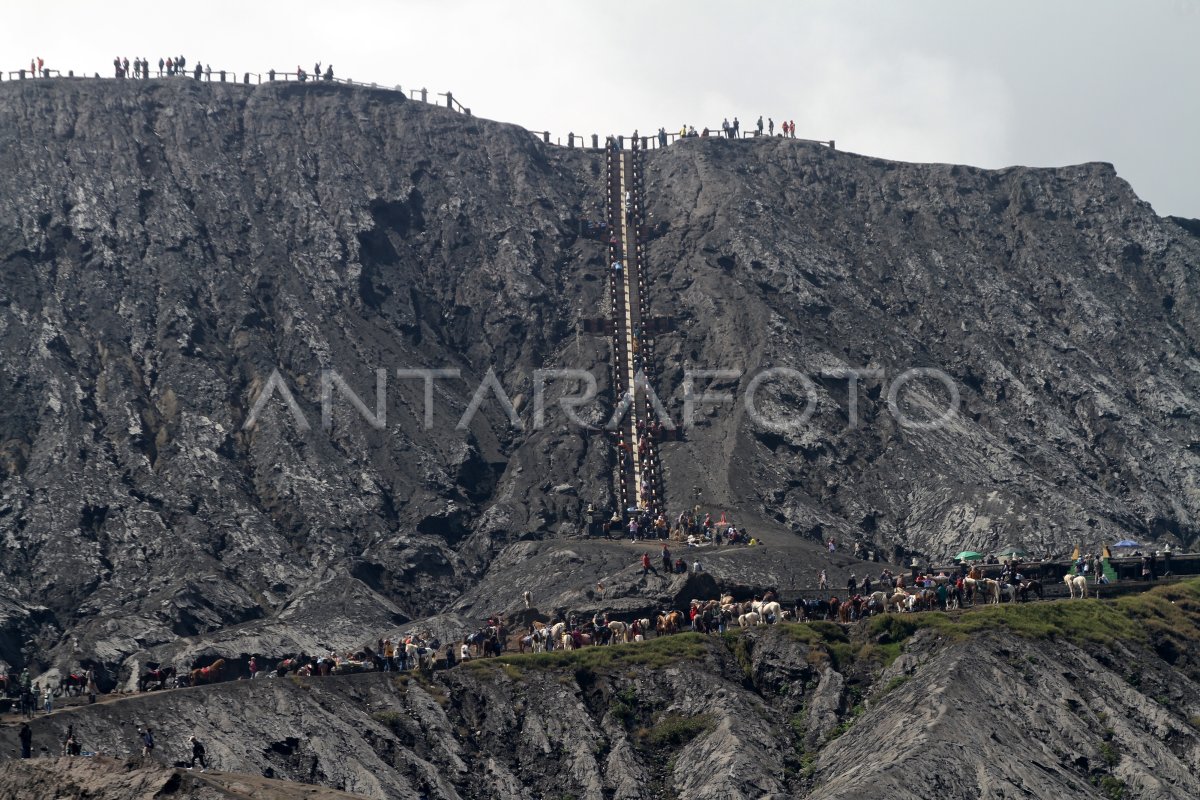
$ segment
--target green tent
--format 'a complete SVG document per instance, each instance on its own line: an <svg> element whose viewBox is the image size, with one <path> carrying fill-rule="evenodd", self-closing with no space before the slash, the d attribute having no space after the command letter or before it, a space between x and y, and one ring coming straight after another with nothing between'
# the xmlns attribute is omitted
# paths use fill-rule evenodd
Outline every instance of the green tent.
<svg viewBox="0 0 1200 800"><path fill-rule="evenodd" d="M956 561L979 560L983 558L983 554L973 551L961 551L955 558Z"/></svg>
<svg viewBox="0 0 1200 800"><path fill-rule="evenodd" d="M1029 555L1028 551L1018 547L1013 546L1009 546L996 553L997 557L1017 556L1022 557Z"/></svg>

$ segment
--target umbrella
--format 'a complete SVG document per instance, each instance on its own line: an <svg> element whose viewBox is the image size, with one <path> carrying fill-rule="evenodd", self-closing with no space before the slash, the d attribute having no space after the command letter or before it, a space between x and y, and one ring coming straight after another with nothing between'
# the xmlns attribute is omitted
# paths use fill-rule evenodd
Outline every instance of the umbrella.
<svg viewBox="0 0 1200 800"><path fill-rule="evenodd" d="M1009 546L995 553L998 556L1027 556L1029 552L1019 547Z"/></svg>
<svg viewBox="0 0 1200 800"><path fill-rule="evenodd" d="M983 555L974 551L961 551L955 558L956 561L975 560L983 559Z"/></svg>
<svg viewBox="0 0 1200 800"><path fill-rule="evenodd" d="M1122 548L1137 547L1140 545L1137 542L1127 539L1115 543L1114 547Z"/></svg>

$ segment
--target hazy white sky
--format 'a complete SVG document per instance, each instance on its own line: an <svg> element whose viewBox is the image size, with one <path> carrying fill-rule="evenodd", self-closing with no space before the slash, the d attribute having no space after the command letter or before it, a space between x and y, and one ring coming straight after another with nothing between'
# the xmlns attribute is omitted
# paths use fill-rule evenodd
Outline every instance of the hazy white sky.
<svg viewBox="0 0 1200 800"><path fill-rule="evenodd" d="M746 128L759 115L795 120L799 137L837 140L839 149L904 160L966 163L987 167L1109 161L1159 213L1200 218L1200 0L1010 0L986 3L969 0L784 0L547 2L542 0L379 0L247 2L56 0L6 4L0 29L0 67L16 70L38 54L52 67L110 76L112 59L177 55L237 72L309 68L319 59L342 77L442 91L448 88L478 115L564 135L718 125L737 114Z"/></svg>

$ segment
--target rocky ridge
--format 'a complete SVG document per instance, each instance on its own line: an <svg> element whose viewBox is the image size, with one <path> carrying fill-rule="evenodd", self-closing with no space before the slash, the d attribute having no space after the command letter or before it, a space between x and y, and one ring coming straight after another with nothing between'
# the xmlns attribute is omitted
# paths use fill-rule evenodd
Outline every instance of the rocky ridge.
<svg viewBox="0 0 1200 800"><path fill-rule="evenodd" d="M187 757L186 736L198 735L218 773L246 773L317 784L373 798L642 798L929 797L1188 798L1200 791L1196 769L1200 743L1200 585L1193 581L1114 602L1068 601L962 612L876 617L846 630L831 623L775 626L718 636L683 634L633 645L475 662L429 676L384 674L302 679L257 679L118 699L34 720L35 746L54 746L70 723L85 746L120 759L136 755L138 725L152 725L158 734L158 758L168 765ZM0 764L0 795L33 768L9 761ZM0 751L15 747L15 729L0 728Z"/></svg>

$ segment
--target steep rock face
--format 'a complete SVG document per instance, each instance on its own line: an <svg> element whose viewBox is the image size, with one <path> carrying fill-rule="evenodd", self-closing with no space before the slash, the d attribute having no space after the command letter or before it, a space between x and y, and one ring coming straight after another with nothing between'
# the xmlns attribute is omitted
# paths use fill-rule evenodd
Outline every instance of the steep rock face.
<svg viewBox="0 0 1200 800"><path fill-rule="evenodd" d="M598 580L616 581L634 605L672 595L629 579L635 549L578 549L579 563L563 571L561 548L522 541L575 533L586 502L607 503L610 447L603 435L574 430L552 412L545 429L531 425L534 368L586 368L606 391L608 343L578 330L607 307L605 260L597 244L577 239L579 219L600 217L603 157L539 144L523 130L405 101L398 94L315 84L251 87L177 82L61 81L0 85L0 382L0 576L21 617L5 613L0 658L12 664L98 660L110 682L158 652L197 654L217 639L274 652L368 640L384 629L450 610L476 616L512 606L530 583L550 606L604 602L586 595ZM812 544L823 535L871 539L887 554L905 549L940 554L1016 540L1041 551L1118 535L1195 536L1196 269L1200 248L1194 225L1157 218L1106 165L997 171L886 162L777 139L735 142L708 139L648 154L648 194L657 232L648 249L651 312L675 318L651 362L657 388L678 418L684 369L741 369L745 375L714 388L735 391L739 403L704 413L684 442L664 445L669 497L676 509L695 502L731 508L774 548L763 557L704 556L719 582L797 586L825 564ZM777 434L754 427L740 403L755 369L782 365L812 374L819 407L803 433ZM945 370L962 396L962 413L936 432L902 428L887 408L889 381L911 366ZM328 431L321 418L322 369L335 370L375 413L376 369L386 369L387 425L375 430L335 386ZM519 429L489 395L465 430L454 429L489 369L521 409ZM857 428L848 431L847 381L819 374L842 366L882 370L860 384ZM897 397L913 416L937 414L943 399L928 380ZM426 431L424 384L394 370L429 367L461 371L433 385L433 428ZM765 387L759 407L797 406L804 392ZM277 371L304 419L294 419L271 376ZM244 425L268 386L273 393L253 428Z"/></svg>
<svg viewBox="0 0 1200 800"><path fill-rule="evenodd" d="M1113 795L1108 787L1121 783L1126 797L1185 798L1200 793L1200 734L1195 725L1195 710L1200 707L1197 685L1180 670L1162 674L1163 663L1136 650L1090 653L1067 644L989 637L930 656L903 683L857 719L849 731L823 750L815 762L816 799L856 796L907 798L926 797L931 790L959 796L984 796L997 798ZM964 749L973 750L978 756L964 758ZM1143 669L1151 675L1141 686Z"/></svg>
<svg viewBox="0 0 1200 800"><path fill-rule="evenodd" d="M1107 165L989 171L957 166L907 164L860 158L778 139L748 143L698 139L653 155L647 168L650 211L670 228L649 247L653 305L677 316L679 330L658 344L665 393L678 396L688 366L740 370L742 378L722 380L713 391L735 391L737 404L701 418L688 446L667 449L668 483L684 493L693 486L730 504L757 496L764 517L819 535L835 532L947 555L965 546L984 551L1013 541L1039 552L1122 538L1195 537L1200 498L1193 475L1197 462L1197 278L1200 244L1194 228L1157 217ZM788 367L810 376L816 406L810 422L797 432L774 432L750 424L742 401L757 368ZM961 398L960 413L941 428L922 431L905 427L887 403L894 380L913 367L948 374ZM934 378L910 382L894 399L906 417L920 423L937 419L950 405L949 392ZM797 379L769 382L756 396L760 408L792 421L806 408L806 391ZM861 370L853 403L844 370Z"/></svg>
<svg viewBox="0 0 1200 800"><path fill-rule="evenodd" d="M44 87L4 86L0 103L2 319L4 406L3 567L6 591L50 606L64 628L83 624L83 652L126 652L225 625L274 615L331 569L388 596L409 617L441 607L488 563L492 540L547 524L541 482L587 481L602 487L605 453L580 436L523 435L519 452L507 419L495 403L486 403L464 432L454 429L481 377L493 368L510 394L529 397L528 372L556 352L582 305L600 294L562 266L575 239L571 219L591 187L521 131L406 102L395 93L278 86L256 91L181 83L153 87L87 82ZM374 430L338 391L329 431L321 424L322 369L336 370L375 413L376 369L387 369L387 425ZM434 429L426 431L423 381L397 378L395 369L426 367L460 369L463 380L441 379L434 388ZM303 423L293 419L278 391L249 431L243 426L275 369L302 409ZM598 358L596 342L575 347L588 364Z"/></svg>

